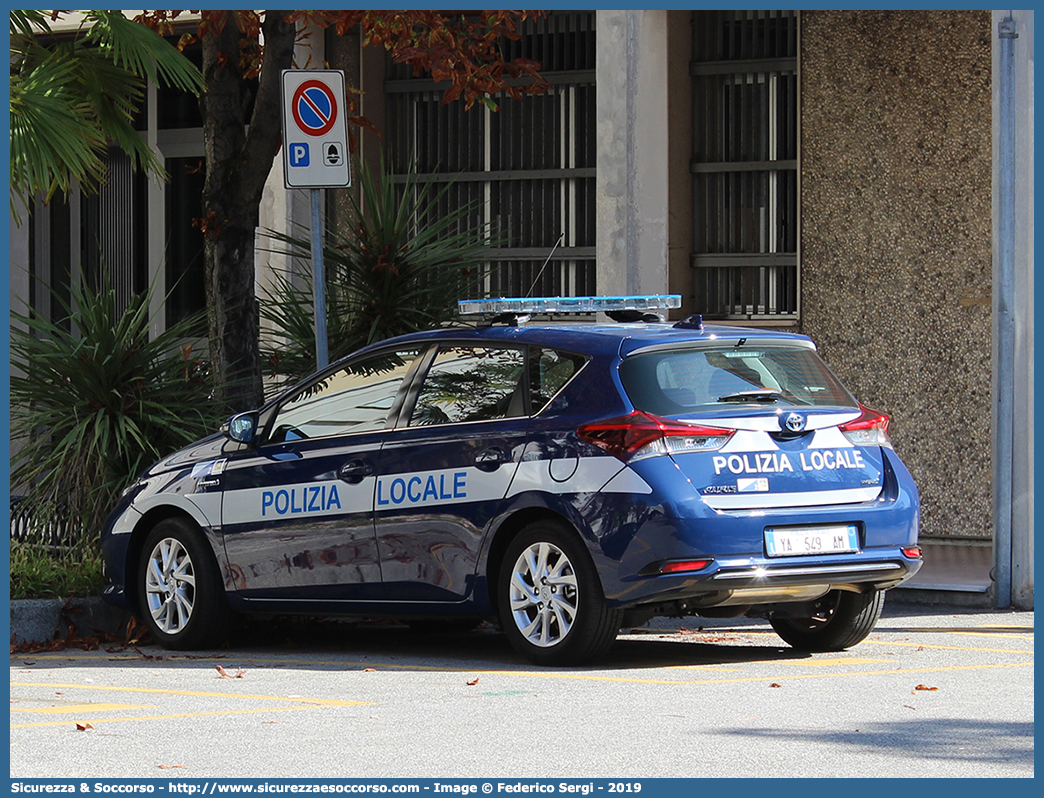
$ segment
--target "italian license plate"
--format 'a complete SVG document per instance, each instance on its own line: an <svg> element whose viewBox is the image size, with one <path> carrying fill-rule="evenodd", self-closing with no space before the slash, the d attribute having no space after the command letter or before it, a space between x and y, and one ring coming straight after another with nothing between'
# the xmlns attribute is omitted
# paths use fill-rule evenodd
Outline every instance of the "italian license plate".
<svg viewBox="0 0 1044 798"><path fill-rule="evenodd" d="M858 531L856 524L848 525L768 528L764 532L767 557L777 557L845 553L851 553L859 550Z"/></svg>

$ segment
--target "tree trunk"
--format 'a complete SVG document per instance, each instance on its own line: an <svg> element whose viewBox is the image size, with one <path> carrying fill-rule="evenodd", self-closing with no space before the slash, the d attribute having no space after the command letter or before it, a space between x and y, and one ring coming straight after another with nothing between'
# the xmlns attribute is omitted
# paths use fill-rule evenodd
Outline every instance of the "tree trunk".
<svg viewBox="0 0 1044 798"><path fill-rule="evenodd" d="M206 85L200 101L203 119L206 174L203 196L204 253L210 356L216 379L217 400L231 413L256 408L263 403L262 372L259 353L259 316L255 288L255 239L262 190L281 142L281 70L291 67L296 26L285 22L287 11L267 11L263 25L264 58L251 119L247 119L248 101L247 86L239 60L241 34L231 14L225 15L223 27L211 25L203 36L203 73Z"/></svg>

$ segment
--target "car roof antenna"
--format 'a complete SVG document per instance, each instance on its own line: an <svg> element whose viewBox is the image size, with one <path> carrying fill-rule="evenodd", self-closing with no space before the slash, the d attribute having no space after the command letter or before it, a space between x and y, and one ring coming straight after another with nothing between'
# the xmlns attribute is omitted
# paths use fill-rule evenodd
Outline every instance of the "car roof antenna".
<svg viewBox="0 0 1044 798"><path fill-rule="evenodd" d="M528 298L532 293L542 275L544 270L550 261L558 247L563 244L565 235L563 231L555 244L541 268L538 272L530 288L524 296Z"/></svg>

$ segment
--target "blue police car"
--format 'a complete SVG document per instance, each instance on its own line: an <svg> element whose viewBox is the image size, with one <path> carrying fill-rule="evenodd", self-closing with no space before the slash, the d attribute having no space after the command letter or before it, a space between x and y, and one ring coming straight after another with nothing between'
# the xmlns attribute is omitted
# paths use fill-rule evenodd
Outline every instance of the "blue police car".
<svg viewBox="0 0 1044 798"><path fill-rule="evenodd" d="M399 337L367 347L319 372L256 411L235 416L217 433L155 464L130 487L102 530L110 600L137 611L161 646L189 650L218 644L234 612L322 614L453 620L456 625L495 619L520 653L540 665L578 664L604 655L620 630L659 616L765 617L787 643L802 650L841 650L866 638L881 615L885 591L911 577L919 568L917 488L888 440L889 417L861 406L824 365L808 337L782 332L703 324L699 316L667 324L657 312L678 304L677 296L482 301L460 304L478 323ZM602 310L620 321L604 323L534 323L526 314Z"/></svg>

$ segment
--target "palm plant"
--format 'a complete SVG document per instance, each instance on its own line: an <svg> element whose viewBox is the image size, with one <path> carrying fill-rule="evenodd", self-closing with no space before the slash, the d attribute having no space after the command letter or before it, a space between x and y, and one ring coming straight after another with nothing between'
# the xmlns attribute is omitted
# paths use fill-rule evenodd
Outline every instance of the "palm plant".
<svg viewBox="0 0 1044 798"><path fill-rule="evenodd" d="M27 208L31 196L39 190L49 199L57 190L68 191L74 183L87 188L104 177L103 153L108 142L115 142L131 156L132 163L158 175L164 174L162 163L134 127L133 118L143 98L146 77L197 94L204 86L199 70L171 44L150 29L123 16L120 11L85 11L80 33L66 40L55 40L49 22L50 12L15 10L10 11L11 61L11 201L13 213L18 199Z"/></svg>
<svg viewBox="0 0 1044 798"><path fill-rule="evenodd" d="M12 313L11 348L14 371L11 379L12 439L16 453L12 466L12 486L23 495L32 515L26 538L49 541L56 524L68 530L62 544L87 545L95 542L106 513L114 506L121 490L153 460L198 438L217 425L210 412L208 372L184 341L196 319L188 319L150 340L149 292L134 296L123 312L114 290L94 291L73 287L68 304L55 297L63 306L68 323L47 321L32 314Z"/></svg>
<svg viewBox="0 0 1044 798"><path fill-rule="evenodd" d="M332 361L368 344L401 334L440 326L456 316L458 300L481 292L490 239L487 226L468 223L477 206L473 203L446 208L451 184L419 179L412 169L403 183L395 184L383 170L375 174L364 165L359 178L363 203L350 195L351 211L356 221L345 229L331 232L324 247L327 282L326 298L329 353ZM264 288L261 314L274 331L262 335L261 350L270 375L278 385L294 382L315 370L314 302L310 268L296 275L276 271L272 288ZM304 228L297 236L268 231L274 246L271 250L307 262L311 254L310 236Z"/></svg>

